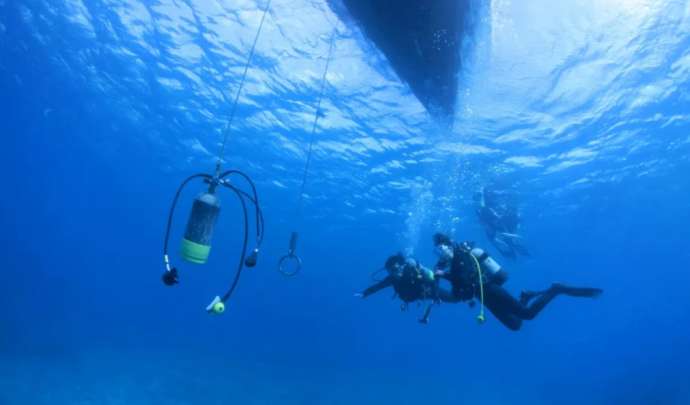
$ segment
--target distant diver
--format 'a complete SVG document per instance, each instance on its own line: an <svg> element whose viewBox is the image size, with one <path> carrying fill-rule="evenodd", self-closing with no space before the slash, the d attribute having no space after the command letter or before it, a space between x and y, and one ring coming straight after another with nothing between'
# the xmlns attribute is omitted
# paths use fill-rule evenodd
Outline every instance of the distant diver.
<svg viewBox="0 0 690 405"><path fill-rule="evenodd" d="M459 302L458 298L445 289L441 288L432 270L421 265L414 259L405 257L401 252L389 257L386 261L383 270L388 274L382 279L354 296L364 298L391 286L397 295L403 302L401 310L406 310L409 303L429 300L422 316L419 320L420 323L428 324L432 306L444 302Z"/></svg>
<svg viewBox="0 0 690 405"><path fill-rule="evenodd" d="M489 240L504 257L509 258L516 258L519 254L525 256L531 255L524 245L522 238L519 234L520 217L518 212L514 205L509 202L505 193L488 187L483 187L481 191L475 195L475 199L477 203L476 213L480 222L484 229Z"/></svg>
<svg viewBox="0 0 690 405"><path fill-rule="evenodd" d="M433 240L439 260L435 268L435 276L450 281L452 288L451 292L456 300L473 303L476 298L504 325L511 330L516 331L520 329L524 320L533 320L556 296L563 295L593 298L598 296L604 291L597 288L576 288L557 283L552 284L550 288L542 291L523 291L519 300L510 295L502 286L506 282L508 275L496 261L490 257L488 253L469 242L455 243L446 234L438 233L434 235ZM479 320L483 322L483 313L480 312Z"/></svg>

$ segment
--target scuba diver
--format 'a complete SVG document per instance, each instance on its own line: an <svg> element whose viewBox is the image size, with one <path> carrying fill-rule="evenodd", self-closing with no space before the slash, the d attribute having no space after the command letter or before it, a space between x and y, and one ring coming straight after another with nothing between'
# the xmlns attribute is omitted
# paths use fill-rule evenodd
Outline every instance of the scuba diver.
<svg viewBox="0 0 690 405"><path fill-rule="evenodd" d="M469 242L455 243L446 234L436 233L433 238L436 253L440 257L435 270L435 276L447 279L452 285L452 293L458 301L469 301L472 306L475 299L479 299L482 306L478 318L479 322L484 322L483 309L484 305L504 325L511 330L516 331L520 329L524 320L532 320L555 298L560 295L579 297L595 298L604 291L597 288L586 288L572 287L557 283L552 284L548 289L541 291L522 291L519 301L501 286L506 282L508 275L498 263L490 257L488 253Z"/></svg>
<svg viewBox="0 0 690 405"><path fill-rule="evenodd" d="M504 257L511 258L516 258L518 254L525 256L530 256L529 251L522 245L522 238L518 233L520 220L518 212L514 205L508 203L508 198L505 192L501 192L487 187L483 187L480 193L474 197L478 204L476 212L480 222L484 228L487 237L491 242Z"/></svg>
<svg viewBox="0 0 690 405"><path fill-rule="evenodd" d="M360 292L355 294L356 297L366 298L371 295L388 287L393 287L395 294L402 299L401 310L405 312L410 302L430 300L419 323L427 324L433 305L443 302L460 302L457 297L439 286L433 271L421 265L414 259L406 257L401 253L388 257L382 270L387 272L386 277Z"/></svg>

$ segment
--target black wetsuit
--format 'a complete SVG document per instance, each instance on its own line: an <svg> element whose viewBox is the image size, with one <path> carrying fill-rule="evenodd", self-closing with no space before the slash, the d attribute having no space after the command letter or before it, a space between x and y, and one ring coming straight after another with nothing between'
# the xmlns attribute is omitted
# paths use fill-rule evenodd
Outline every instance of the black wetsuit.
<svg viewBox="0 0 690 405"><path fill-rule="evenodd" d="M530 255L529 250L513 237L506 237L507 234L517 234L520 220L517 210L506 202L499 203L499 198L497 193L488 191L484 193L484 203L477 208L476 211L478 217L485 230L487 237L501 254L508 258L516 258L518 254L526 256Z"/></svg>
<svg viewBox="0 0 690 405"><path fill-rule="evenodd" d="M509 258L515 258L516 256L515 250L511 247L509 242L503 241L506 246L501 246L498 240L498 236L501 231L501 219L494 210L486 206L482 206L476 210L476 212L480 222L483 226L487 237L503 256Z"/></svg>
<svg viewBox="0 0 690 405"><path fill-rule="evenodd" d="M396 294L406 304L417 301L422 301L428 299L432 301L426 307L424 315L420 321L426 323L429 317L432 305L442 302L459 302L460 300L457 296L439 286L438 280L432 280L422 275L420 269L408 265L399 273L390 273L382 280L365 289L361 294L365 298L377 292L392 286Z"/></svg>
<svg viewBox="0 0 690 405"><path fill-rule="evenodd" d="M502 287L505 277L494 279L484 273L483 275L484 303L487 309L502 323L511 330L519 330L523 320L531 320L554 298L565 291L553 289L534 293L527 299L521 301L516 299ZM452 286L452 292L459 300L466 301L480 298L479 276L476 269L476 265L470 257L469 249L455 243L453 249L454 254L449 270L444 277L449 280Z"/></svg>
<svg viewBox="0 0 690 405"><path fill-rule="evenodd" d="M364 298L388 287L393 287L397 296L407 303L413 302L418 300L431 299L446 302L457 302L458 300L452 293L440 287L437 282L425 282L411 285L403 281L397 276L388 275L386 278L365 289L362 293Z"/></svg>
<svg viewBox="0 0 690 405"><path fill-rule="evenodd" d="M550 289L540 293L530 304L529 301L519 301L508 292L501 286L491 282L484 284L484 302L487 309L502 323L511 330L519 330L523 320L531 320L554 298L561 293Z"/></svg>

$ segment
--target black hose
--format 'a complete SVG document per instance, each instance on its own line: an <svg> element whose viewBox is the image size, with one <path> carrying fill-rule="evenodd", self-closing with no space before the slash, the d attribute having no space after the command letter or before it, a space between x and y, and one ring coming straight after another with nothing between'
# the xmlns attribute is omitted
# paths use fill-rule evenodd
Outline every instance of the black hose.
<svg viewBox="0 0 690 405"><path fill-rule="evenodd" d="M227 170L220 175L218 179L222 179L232 174L236 174L242 177L249 184L252 191L253 198L248 198L253 202L255 206L255 218L257 226L257 244L261 244L263 240L264 234L264 221L262 211L260 205L257 191L254 183L248 175L238 170ZM246 195L245 191L236 190Z"/></svg>
<svg viewBox="0 0 690 405"><path fill-rule="evenodd" d="M187 184L193 179L198 178L212 179L211 175L201 173L193 175L184 180L179 187L173 199L169 213L166 229L165 237L164 241L163 254L166 255L168 254L168 245L174 211L176 207L177 202L182 191Z"/></svg>
<svg viewBox="0 0 690 405"><path fill-rule="evenodd" d="M241 176L250 185L252 192L253 198L254 196L253 202L258 205L259 203L258 194L256 190L255 184L248 175L241 171L233 169L223 172L219 177L220 180L232 174L236 174Z"/></svg>
<svg viewBox="0 0 690 405"><path fill-rule="evenodd" d="M245 178L250 185L252 189L253 196L227 183L221 183L231 190L237 195L242 207L244 222L244 235L241 255L235 276L230 287L221 300L225 302L229 300L237 286L244 266L248 241L249 231L249 223L246 204L244 198L246 198L254 204L257 223L257 238L259 245L263 238L264 227L263 220L263 214L259 204L258 198L255 187L253 183L246 174L235 170L230 170L221 175L221 178L234 173L238 174ZM163 252L167 257L170 233L175 209L181 193L188 183L192 180L198 178L203 178L209 180L213 180L213 176L201 173L193 175L185 179L179 187L173 199L169 213L167 222L164 243Z"/></svg>
<svg viewBox="0 0 690 405"><path fill-rule="evenodd" d="M256 223L257 229L257 240L259 245L261 244L263 237L264 227L264 223L263 214L262 210L254 198L248 193L240 189L236 188L235 189L246 198L253 203L258 211L258 215L257 219L261 220ZM229 187L233 187L226 183L225 185ZM259 234L261 235L259 238Z"/></svg>
<svg viewBox="0 0 690 405"><path fill-rule="evenodd" d="M242 252L234 279L230 287L221 300L225 303L231 297L238 284L244 265L248 241L249 229L248 218L246 204L240 190L228 184L224 183L223 184L235 193L240 201L243 210L244 226L244 234Z"/></svg>

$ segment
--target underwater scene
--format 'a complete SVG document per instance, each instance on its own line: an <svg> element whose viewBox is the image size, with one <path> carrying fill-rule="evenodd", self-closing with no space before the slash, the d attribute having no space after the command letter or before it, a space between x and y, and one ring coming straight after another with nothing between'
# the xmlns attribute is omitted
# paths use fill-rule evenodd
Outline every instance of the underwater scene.
<svg viewBox="0 0 690 405"><path fill-rule="evenodd" d="M690 405L690 0L0 0L0 230L0 405L451 404L493 405L592 404Z"/></svg>

